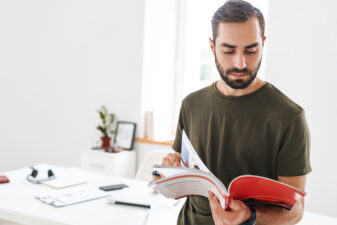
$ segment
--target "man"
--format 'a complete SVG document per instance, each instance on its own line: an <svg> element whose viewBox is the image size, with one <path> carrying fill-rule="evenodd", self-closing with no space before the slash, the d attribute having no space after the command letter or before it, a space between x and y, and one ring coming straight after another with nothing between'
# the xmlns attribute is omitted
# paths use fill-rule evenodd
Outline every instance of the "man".
<svg viewBox="0 0 337 225"><path fill-rule="evenodd" d="M183 128L192 144L202 160L212 172L216 176L228 187L229 182L237 176L249 174L265 176L305 190L306 176L311 170L309 159L309 133L305 118L303 109L287 97L271 84L263 81L256 77L261 61L263 48L266 38L264 34L264 19L262 13L248 2L237 0L232 0L227 2L215 12L212 20L213 38L209 40L210 44L221 79L209 86L191 94L184 99L181 108L176 137L173 148L177 152L167 155L163 160L164 165L180 166L181 133ZM230 199L229 211L224 211L221 207L216 196L209 192L209 198L194 196L188 197L180 213L178 220L178 225L236 224L295 224L302 218L304 207L304 199L298 201L290 211L280 208L269 206L262 206L248 207L241 200Z"/></svg>

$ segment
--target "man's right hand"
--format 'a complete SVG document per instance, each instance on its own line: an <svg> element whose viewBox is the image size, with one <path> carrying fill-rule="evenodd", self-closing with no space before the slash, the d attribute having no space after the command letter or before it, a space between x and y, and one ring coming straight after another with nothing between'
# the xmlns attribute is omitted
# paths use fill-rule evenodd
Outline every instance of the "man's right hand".
<svg viewBox="0 0 337 225"><path fill-rule="evenodd" d="M181 158L181 154L177 152L173 152L175 153L170 153L164 157L162 161L162 165L168 166L172 166L181 167L181 162L180 164Z"/></svg>

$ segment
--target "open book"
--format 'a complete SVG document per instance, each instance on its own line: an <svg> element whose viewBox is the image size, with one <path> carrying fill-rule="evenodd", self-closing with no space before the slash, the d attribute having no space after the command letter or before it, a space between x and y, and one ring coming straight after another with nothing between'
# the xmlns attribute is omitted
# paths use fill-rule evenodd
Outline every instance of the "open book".
<svg viewBox="0 0 337 225"><path fill-rule="evenodd" d="M153 169L165 177L151 182L150 181L149 186L166 197L177 199L192 195L196 195L208 197L208 190L212 191L218 198L223 209L228 209L230 198L242 200L248 205L256 205L263 204L279 206L288 210L300 199L306 195L304 191L278 181L264 177L249 175L240 176L231 181L228 190L219 179L212 174L204 164L195 151L184 130L182 136L181 159L182 167L175 167L154 165Z"/></svg>

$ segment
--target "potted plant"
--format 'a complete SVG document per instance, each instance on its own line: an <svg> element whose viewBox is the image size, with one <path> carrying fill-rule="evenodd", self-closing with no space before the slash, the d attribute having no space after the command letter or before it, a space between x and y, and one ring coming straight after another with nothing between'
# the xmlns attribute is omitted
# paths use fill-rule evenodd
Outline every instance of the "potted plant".
<svg viewBox="0 0 337 225"><path fill-rule="evenodd" d="M99 113L100 118L102 122L102 124L97 126L97 128L102 134L102 138L101 136L102 143L101 147L105 149L110 149L111 135L115 133L115 132L112 128L115 116L113 113L109 113L107 108L106 106L102 106L97 112Z"/></svg>

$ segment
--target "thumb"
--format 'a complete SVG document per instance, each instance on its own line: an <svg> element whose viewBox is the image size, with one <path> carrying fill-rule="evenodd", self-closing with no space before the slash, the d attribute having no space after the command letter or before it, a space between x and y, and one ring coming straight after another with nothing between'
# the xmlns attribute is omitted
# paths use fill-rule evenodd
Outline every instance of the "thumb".
<svg viewBox="0 0 337 225"><path fill-rule="evenodd" d="M230 198L229 204L229 208L235 211L241 210L247 207L241 200L236 200L232 198Z"/></svg>

